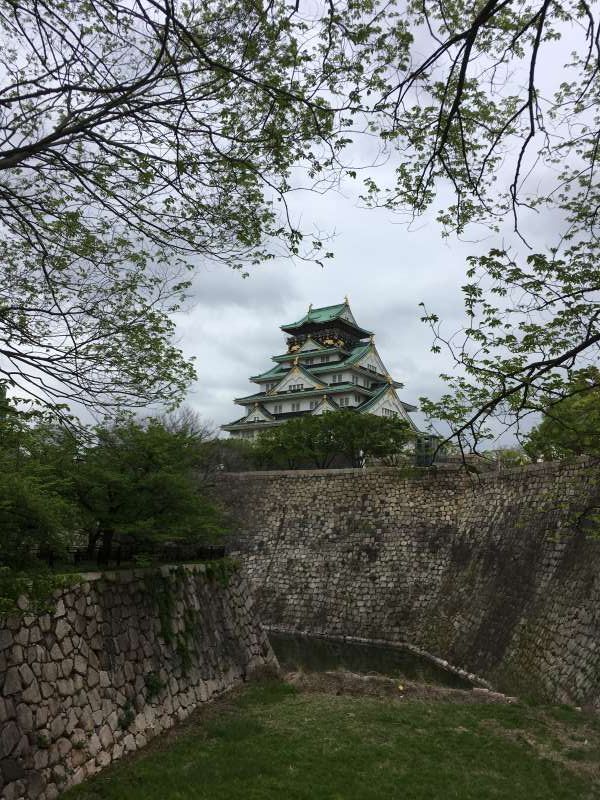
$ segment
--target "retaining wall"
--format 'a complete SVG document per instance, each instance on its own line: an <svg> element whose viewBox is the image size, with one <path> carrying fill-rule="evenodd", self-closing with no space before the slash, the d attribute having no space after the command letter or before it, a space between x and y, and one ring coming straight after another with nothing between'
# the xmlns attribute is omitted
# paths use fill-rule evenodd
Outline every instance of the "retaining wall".
<svg viewBox="0 0 600 800"><path fill-rule="evenodd" d="M231 545L243 559L264 623L292 630L410 642L486 678L502 689L564 702L600 704L600 508L598 467L584 461L571 464L536 465L479 477L443 470L408 479L395 469L228 474L219 479L218 491L237 519L236 536Z"/></svg>
<svg viewBox="0 0 600 800"><path fill-rule="evenodd" d="M0 798L7 800L57 797L62 790L86 778L120 757L144 746L149 739L188 716L194 708L235 685L257 668L275 663L269 643L257 620L246 583L238 571L228 575L210 566L199 565L88 576L83 582L56 596L52 613L3 618L0 637Z"/></svg>

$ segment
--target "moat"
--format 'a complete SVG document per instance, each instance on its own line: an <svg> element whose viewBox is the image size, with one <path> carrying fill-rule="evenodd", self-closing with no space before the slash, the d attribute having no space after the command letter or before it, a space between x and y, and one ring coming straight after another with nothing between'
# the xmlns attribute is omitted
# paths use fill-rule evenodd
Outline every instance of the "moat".
<svg viewBox="0 0 600 800"><path fill-rule="evenodd" d="M345 641L319 637L311 637L271 631L269 635L269 639L281 666L284 671L322 672L339 669L357 673L375 673L399 679L403 678L424 683L430 683L453 688L470 689L474 685L466 679L438 665L424 656L400 647Z"/></svg>

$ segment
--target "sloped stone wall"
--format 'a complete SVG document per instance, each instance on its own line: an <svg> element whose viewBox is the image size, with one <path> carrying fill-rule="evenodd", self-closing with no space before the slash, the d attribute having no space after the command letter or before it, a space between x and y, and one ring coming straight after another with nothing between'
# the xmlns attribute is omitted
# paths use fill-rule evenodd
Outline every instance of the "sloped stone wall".
<svg viewBox="0 0 600 800"><path fill-rule="evenodd" d="M228 689L258 668L275 662L269 643L257 620L246 583L239 572L208 574L204 565L87 576L84 581L56 597L53 611L39 616L11 616L0 621L0 795L3 800L42 798L48 800L129 752L139 749L151 738L186 717L195 707Z"/></svg>
<svg viewBox="0 0 600 800"><path fill-rule="evenodd" d="M292 630L410 642L488 679L500 689L559 701L600 705L600 500L598 467L584 461L571 464L534 465L479 477L446 471L406 479L394 469L230 474L221 478L218 490L238 521L232 547L240 553L257 598L263 622Z"/></svg>

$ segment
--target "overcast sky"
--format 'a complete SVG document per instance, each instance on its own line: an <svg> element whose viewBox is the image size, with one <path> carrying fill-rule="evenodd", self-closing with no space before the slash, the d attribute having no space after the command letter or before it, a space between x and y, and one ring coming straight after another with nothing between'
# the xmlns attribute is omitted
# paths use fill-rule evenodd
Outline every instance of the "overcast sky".
<svg viewBox="0 0 600 800"><path fill-rule="evenodd" d="M454 368L447 354L431 354L432 335L421 319L420 301L442 318L446 334L458 330L465 322L460 286L466 283L466 258L499 245L518 245L507 224L503 238L480 232L467 231L470 241L443 238L434 214L450 202L450 196L434 200L431 214L409 228L389 211L362 209L357 201L359 187L350 181L342 192L294 194L292 206L303 230L312 227L335 234L331 248L336 256L323 267L281 259L251 270L248 278L222 267L199 266L194 286L194 299L187 311L177 316L179 344L186 354L196 357L198 380L190 389L187 404L198 410L204 418L218 425L240 418L243 410L232 401L255 390L248 378L273 366L271 356L285 352L285 338L279 326L302 317L311 302L315 307L340 303L347 294L358 324L375 332L378 351L393 377L404 383L400 398L416 405L422 395L436 400L446 389L438 374ZM547 212L520 217L520 228L536 251L555 244L560 221ZM577 41L567 29L565 39L540 58L543 88L550 94L564 75L559 66ZM359 141L353 145L352 158L369 164L374 155L366 149L371 145ZM376 177L389 185L394 164L381 166ZM513 173L498 176L497 189L507 188ZM423 425L423 415L414 414L416 423Z"/></svg>
<svg viewBox="0 0 600 800"><path fill-rule="evenodd" d="M378 351L392 375L406 385L399 393L402 399L417 405L419 396L438 397L444 390L438 374L450 366L447 357L430 353L432 338L428 327L420 321L421 301L445 319L449 329L455 330L464 322L460 288L464 281L466 256L489 245L491 241L474 243L443 239L435 221L425 219L410 231L387 211L360 208L348 190L345 196L338 192L320 196L308 193L296 196L295 207L305 225L314 220L320 228L336 233L332 246L336 257L326 262L324 267L281 259L251 270L248 278L222 267L200 267L195 281L193 305L177 318L179 343L187 355L195 356L199 380L190 389L188 404L218 425L240 418L242 409L232 401L255 390L248 378L273 366L271 356L285 352L285 336L278 326L301 318L311 302L315 307L340 303L346 294L359 325L375 332Z"/></svg>

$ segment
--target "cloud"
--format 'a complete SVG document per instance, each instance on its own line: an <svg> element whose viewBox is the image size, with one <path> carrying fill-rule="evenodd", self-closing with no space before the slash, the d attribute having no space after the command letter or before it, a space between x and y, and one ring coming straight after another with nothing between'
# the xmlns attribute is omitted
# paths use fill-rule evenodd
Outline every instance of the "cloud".
<svg viewBox="0 0 600 800"><path fill-rule="evenodd" d="M248 378L273 366L271 356L285 352L285 337L278 327L303 315L311 302L315 307L337 303L347 294L354 314L360 325L375 332L379 351L391 374L405 384L399 395L408 402L417 404L420 396L439 398L447 389L438 376L454 368L447 354L438 355L431 353L432 333L421 320L423 302L443 320L447 333L458 331L465 322L461 286L465 283L467 256L484 252L498 243L483 229L481 241L463 241L443 238L433 215L426 216L410 229L388 211L359 208L355 185L344 185L342 190L321 195L309 192L294 192L291 199L292 214L307 227L314 225L320 230L336 232L331 245L336 257L324 266L281 259L251 269L248 279L223 267L199 267L194 280L191 306L177 317L179 341L186 354L197 357L198 380L190 390L188 402L206 418L220 425L240 417L243 410L232 401L255 390ZM554 223L534 214L524 221L524 230L530 230L535 243L543 245L556 229ZM392 166L386 165L382 170L389 178ZM435 208L444 203L443 191ZM423 422L421 415L414 416L418 424Z"/></svg>

